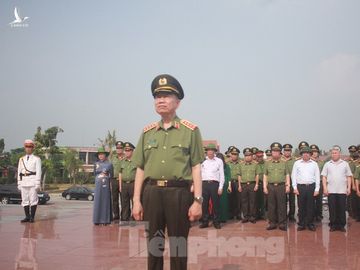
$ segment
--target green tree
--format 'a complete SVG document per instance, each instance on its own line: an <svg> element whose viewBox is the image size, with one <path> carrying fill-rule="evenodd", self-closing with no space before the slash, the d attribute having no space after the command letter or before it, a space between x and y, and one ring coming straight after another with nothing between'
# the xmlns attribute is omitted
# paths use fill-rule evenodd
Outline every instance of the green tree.
<svg viewBox="0 0 360 270"><path fill-rule="evenodd" d="M56 146L57 142L57 137L58 133L62 133L64 130L57 126L49 128L43 133L41 127L38 127L36 132L34 136L35 145L35 149L34 154L38 155L42 160L42 188L44 189L48 177L54 177L58 176L61 169L61 163L60 159L61 153L58 147Z"/></svg>
<svg viewBox="0 0 360 270"><path fill-rule="evenodd" d="M108 150L110 153L110 159L111 159L113 152L113 150L116 144L117 139L116 138L116 133L114 129L112 132L112 134L109 130L106 136L103 140L99 138L98 139L100 142L101 146Z"/></svg>
<svg viewBox="0 0 360 270"><path fill-rule="evenodd" d="M0 140L0 154L2 154L4 150L5 146L5 143L3 138L1 139Z"/></svg>
<svg viewBox="0 0 360 270"><path fill-rule="evenodd" d="M65 149L63 155L63 159L64 167L67 173L70 180L73 184L76 184L76 179L80 172L80 169L83 163L79 158L78 153L77 151L70 149Z"/></svg>

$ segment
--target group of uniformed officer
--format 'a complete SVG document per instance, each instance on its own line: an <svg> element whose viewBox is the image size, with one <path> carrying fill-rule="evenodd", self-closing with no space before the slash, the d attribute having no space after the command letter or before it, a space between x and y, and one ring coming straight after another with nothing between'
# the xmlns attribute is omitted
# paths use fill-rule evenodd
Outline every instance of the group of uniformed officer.
<svg viewBox="0 0 360 270"><path fill-rule="evenodd" d="M114 178L112 182L113 210L114 219L120 219L118 202L120 192L122 206L121 217L122 221L130 221L130 202L133 197L132 214L135 220L148 220L147 236L148 242L148 269L163 269L163 257L165 233L170 237L170 269L187 269L187 239L191 222L201 218L203 201L202 192L201 164L205 159L200 131L196 125L177 116L176 111L184 97L184 92L179 82L172 75L161 74L152 81L151 88L156 112L160 115L161 120L144 127L136 148L130 143L116 142L117 155L112 160L114 167ZM227 161L231 171L229 190L230 194L230 210L233 217L244 222L254 222L258 219L264 219L266 211L269 222L268 231L277 228L286 230L288 221L295 221L295 197L291 191L291 172L294 162L291 145L274 142L265 153L267 157L264 161L264 152L255 147L243 149L244 161L239 158L240 150L234 146L229 147L226 153ZM41 165L40 160L31 156L34 143L26 140L27 156L20 158L18 181L22 194L26 217L23 222L33 221L37 202L33 192L40 187ZM352 146L348 149L351 154L350 164L357 181L353 181L353 192L349 205L350 214L360 220L359 203L360 189L359 191L360 166L359 155L360 147ZM322 219L322 200L320 195L315 204L315 219ZM315 145L311 145L312 158L322 167L324 163L319 160L319 148ZM298 148L309 147L309 143L301 142ZM151 243L156 237L157 245ZM287 200L289 204L289 213L287 213ZM157 241L162 238L162 244ZM185 240L185 243L178 240Z"/></svg>

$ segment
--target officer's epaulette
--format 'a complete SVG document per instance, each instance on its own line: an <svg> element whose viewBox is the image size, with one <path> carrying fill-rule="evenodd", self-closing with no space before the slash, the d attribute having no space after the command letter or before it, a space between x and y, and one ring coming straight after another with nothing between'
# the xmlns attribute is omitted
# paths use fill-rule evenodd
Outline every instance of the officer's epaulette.
<svg viewBox="0 0 360 270"><path fill-rule="evenodd" d="M150 124L145 127L144 126L143 132L145 133L157 127L158 126L158 122L153 122L155 123Z"/></svg>
<svg viewBox="0 0 360 270"><path fill-rule="evenodd" d="M192 130L195 130L197 127L198 126L188 121L183 119L183 120L180 121L181 124L188 128Z"/></svg>

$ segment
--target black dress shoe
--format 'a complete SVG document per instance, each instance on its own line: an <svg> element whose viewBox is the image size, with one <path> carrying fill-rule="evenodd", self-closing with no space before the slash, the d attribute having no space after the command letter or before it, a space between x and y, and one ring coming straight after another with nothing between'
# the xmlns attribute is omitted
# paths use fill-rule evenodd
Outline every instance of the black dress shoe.
<svg viewBox="0 0 360 270"><path fill-rule="evenodd" d="M274 230L278 227L275 225L270 225L265 229L268 230Z"/></svg>
<svg viewBox="0 0 360 270"><path fill-rule="evenodd" d="M201 228L207 228L209 226L208 223L204 223L206 222L202 223L199 225L199 228L203 229Z"/></svg>
<svg viewBox="0 0 360 270"><path fill-rule="evenodd" d="M256 219L254 218L249 220L251 221L250 222L254 224L256 223Z"/></svg>
<svg viewBox="0 0 360 270"><path fill-rule="evenodd" d="M250 221L248 219L244 219L240 222L244 223L248 223Z"/></svg>
<svg viewBox="0 0 360 270"><path fill-rule="evenodd" d="M287 226L285 225L281 225L280 227L279 225L279 230L286 231L287 231Z"/></svg>
<svg viewBox="0 0 360 270"><path fill-rule="evenodd" d="M22 220L21 219L21 223L25 223L30 222L30 218L26 217Z"/></svg>
<svg viewBox="0 0 360 270"><path fill-rule="evenodd" d="M309 226L308 224L308 229L311 231L316 231L316 227L312 224L310 224Z"/></svg>
<svg viewBox="0 0 360 270"><path fill-rule="evenodd" d="M297 231L301 231L305 230L305 226L300 226L300 224L297 228Z"/></svg>
<svg viewBox="0 0 360 270"><path fill-rule="evenodd" d="M337 229L342 232L346 232L346 229L344 227L341 227Z"/></svg>
<svg viewBox="0 0 360 270"><path fill-rule="evenodd" d="M34 223L35 222L33 218L30 218L29 221L30 223Z"/></svg>
<svg viewBox="0 0 360 270"><path fill-rule="evenodd" d="M330 232L333 232L337 230L336 227L332 226L330 228Z"/></svg>
<svg viewBox="0 0 360 270"><path fill-rule="evenodd" d="M213 224L214 228L219 229L221 229L221 227L220 223L215 223Z"/></svg>

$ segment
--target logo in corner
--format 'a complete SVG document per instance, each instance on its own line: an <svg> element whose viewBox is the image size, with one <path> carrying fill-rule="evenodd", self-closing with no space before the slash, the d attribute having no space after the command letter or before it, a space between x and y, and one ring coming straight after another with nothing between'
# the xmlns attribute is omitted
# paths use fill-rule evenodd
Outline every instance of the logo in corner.
<svg viewBox="0 0 360 270"><path fill-rule="evenodd" d="M28 17L20 17L17 7L15 7L14 12L15 20L9 23L10 26L13 27L28 27L29 25L30 24L24 22L30 18Z"/></svg>

